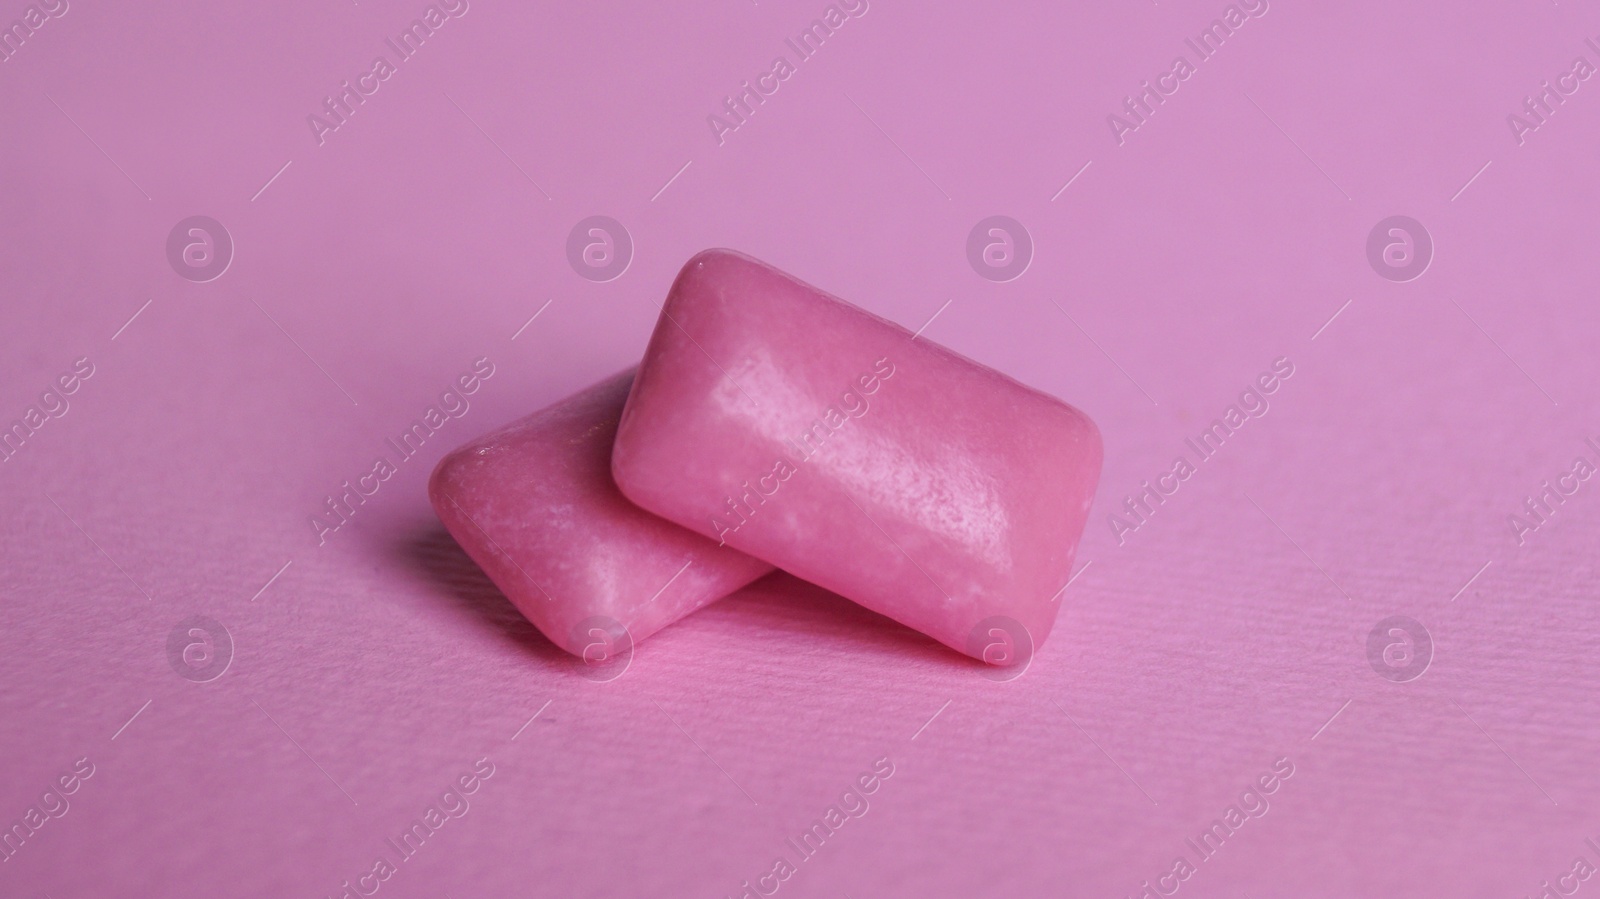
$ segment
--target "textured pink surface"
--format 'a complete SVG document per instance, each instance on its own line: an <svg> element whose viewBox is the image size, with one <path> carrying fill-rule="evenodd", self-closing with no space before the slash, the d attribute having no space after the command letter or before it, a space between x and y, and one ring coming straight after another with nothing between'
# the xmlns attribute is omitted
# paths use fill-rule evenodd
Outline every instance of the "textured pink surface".
<svg viewBox="0 0 1600 899"><path fill-rule="evenodd" d="M623 413L611 462L618 488L638 505L873 609L986 662L1013 668L1027 662L1052 629L1101 467L1101 437L1082 413L742 254L713 249L690 258L672 285Z"/></svg>
<svg viewBox="0 0 1600 899"><path fill-rule="evenodd" d="M429 481L429 497L445 528L512 602L547 638L573 655L604 670L589 672L596 677L618 676L636 644L667 625L773 571L771 566L695 535L638 508L623 497L611 479L612 445L635 372L630 369L502 428L469 441L442 458Z"/></svg>
<svg viewBox="0 0 1600 899"><path fill-rule="evenodd" d="M18 820L85 757L95 771L0 869L0 895L84 899L114 895L326 897L371 871L387 845L486 757L495 772L381 888L382 897L737 895L882 757L895 773L782 887L779 896L1136 895L1283 757L1295 771L1181 887L1180 897L1531 896L1600 843L1599 483L1592 476L1520 541L1508 521L1600 441L1597 221L1600 83L1589 77L1519 144L1506 118L1596 50L1600 13L1593 4L1273 3L1202 62L1188 44L1226 5L1195 0L1024 7L873 3L820 47L720 147L705 118L764 72L825 3L473 4L412 55L319 147L305 120L424 9L422 2L73 3L1 63L0 425L39 403L41 428L0 467L0 824ZM705 246L735 246L1086 411L1105 437L1106 469L1056 630L1023 677L1007 682L916 632L785 576L773 576L654 635L617 681L587 681L494 590L440 528L424 493L429 470L447 449L635 364L681 263ZM1432 265L1409 283L1380 277L1367 259L1368 233L1390 215L1411 215L1433 234ZM165 254L174 225L197 214L223 222L237 252L215 281L181 279ZM1032 263L1012 281L981 278L967 258L967 236L990 215L1011 215L1031 234ZM565 254L575 224L609 215L631 231L632 263L611 282L580 278ZM484 356L497 370L411 459L386 448ZM1209 459L1186 447L1282 356L1295 370ZM1120 147L1105 119L1182 54L1198 69ZM1368 659L1368 634L1392 614L1416 619L1431 633L1431 665L1409 683L1377 675L1407 665L1404 645ZM309 519L385 453L398 470L320 547ZM1183 455L1197 470L1120 545L1107 517ZM205 684L224 646L174 629L198 613L231 634L231 665ZM39 397L85 356L94 373L60 403Z"/></svg>

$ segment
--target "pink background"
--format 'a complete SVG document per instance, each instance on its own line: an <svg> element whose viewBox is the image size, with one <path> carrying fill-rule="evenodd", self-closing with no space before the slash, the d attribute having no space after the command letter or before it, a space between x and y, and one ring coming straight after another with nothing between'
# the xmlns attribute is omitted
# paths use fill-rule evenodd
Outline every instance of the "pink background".
<svg viewBox="0 0 1600 899"><path fill-rule="evenodd" d="M80 356L96 371L1 469L0 822L17 822L80 757L96 772L0 869L0 895L336 896L479 758L496 766L469 806L380 886L388 897L737 896L877 758L895 765L870 806L781 884L782 896L1136 895L1279 757L1295 767L1270 804L1179 886L1183 896L1529 896L1599 850L1600 627L1595 610L1600 481L1589 481L1520 546L1507 519L1600 436L1596 228L1600 80L1589 80L1519 146L1505 118L1593 49L1600 13L1594 2L1304 4L1273 0L1119 147L1105 120L1226 7L1220 0L1132 0L1035 9L871 2L719 146L704 120L826 6L819 2L516 4L471 0L319 147L305 119L423 9L422 1L72 4L0 64L4 303L0 311L0 422L16 419ZM1024 677L1007 683L922 636L780 574L644 642L623 677L594 682L520 618L441 532L423 496L428 469L447 449L637 361L673 272L695 250L741 249L1085 409L1105 434L1107 467L1060 623ZM471 404L320 547L309 518L481 356L497 367ZM1106 519L1282 355L1296 374L1122 546ZM169 230L193 214L218 218L237 245L229 270L208 284L180 279L164 254ZM1430 268L1408 284L1378 277L1364 250L1374 224L1397 213L1421 220L1437 247ZM1030 268L1005 284L978 277L964 249L974 223L997 213L1023 222L1036 247ZM1419 620L1433 636L1432 666L1407 684L1381 678L1366 654L1369 630L1396 613ZM597 213L625 224L636 253L622 277L595 284L567 264L567 232ZM194 613L220 621L236 647L227 673L205 684L177 676L168 633ZM25 14L25 0L3 0L0 24Z"/></svg>

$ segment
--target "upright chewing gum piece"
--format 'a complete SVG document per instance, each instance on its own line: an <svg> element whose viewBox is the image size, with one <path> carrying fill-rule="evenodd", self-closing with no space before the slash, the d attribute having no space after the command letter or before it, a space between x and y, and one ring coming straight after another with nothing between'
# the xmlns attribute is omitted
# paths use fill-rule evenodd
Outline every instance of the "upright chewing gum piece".
<svg viewBox="0 0 1600 899"><path fill-rule="evenodd" d="M1051 630L1099 477L1103 450L1097 428L1082 412L740 253L712 249L690 259L671 288L623 415L611 465L616 482L628 499L653 512L797 575L995 665L1023 664Z"/></svg>
<svg viewBox="0 0 1600 899"><path fill-rule="evenodd" d="M620 495L610 475L611 452L618 422L636 370L629 369L567 399L466 444L442 458L430 478L429 493L434 509L452 536L514 604L554 644L586 660L600 661L773 570L771 566L643 511Z"/></svg>

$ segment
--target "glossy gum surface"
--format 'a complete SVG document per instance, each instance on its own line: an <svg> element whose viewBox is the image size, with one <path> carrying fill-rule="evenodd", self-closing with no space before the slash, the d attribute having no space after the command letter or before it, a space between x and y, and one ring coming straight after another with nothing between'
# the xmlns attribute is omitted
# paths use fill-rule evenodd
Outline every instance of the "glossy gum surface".
<svg viewBox="0 0 1600 899"><path fill-rule="evenodd" d="M561 648L580 657L592 638L594 619L605 617L623 625L634 643L772 570L770 566L698 536L636 508L619 494L609 474L610 453L619 415L634 375L630 369L556 404L474 440L443 457L429 481L429 496L438 515L454 538L534 625Z"/></svg>
<svg viewBox="0 0 1600 899"><path fill-rule="evenodd" d="M624 494L647 509L859 602L968 654L984 658L994 624L1011 630L1025 654L1050 632L1098 478L1102 451L1098 430L1081 412L750 258L727 250L710 250L689 260L671 289L621 421L612 472Z"/></svg>

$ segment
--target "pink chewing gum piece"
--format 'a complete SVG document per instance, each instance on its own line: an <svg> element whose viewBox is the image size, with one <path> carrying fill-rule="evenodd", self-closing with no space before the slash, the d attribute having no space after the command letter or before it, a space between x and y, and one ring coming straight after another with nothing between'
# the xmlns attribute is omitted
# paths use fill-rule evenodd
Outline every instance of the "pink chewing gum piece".
<svg viewBox="0 0 1600 899"><path fill-rule="evenodd" d="M1052 627L1098 480L1103 450L1097 428L1082 412L742 254L712 249L690 259L672 286L624 412L611 464L617 485L636 504L917 629L962 652L998 665L1024 664Z"/></svg>
<svg viewBox="0 0 1600 899"><path fill-rule="evenodd" d="M620 494L610 476L610 458L617 425L636 370L630 369L549 407L474 440L444 456L430 477L429 492L434 509L452 536L514 604L551 642L587 660L626 648L696 610L770 572L772 567L639 509Z"/></svg>

